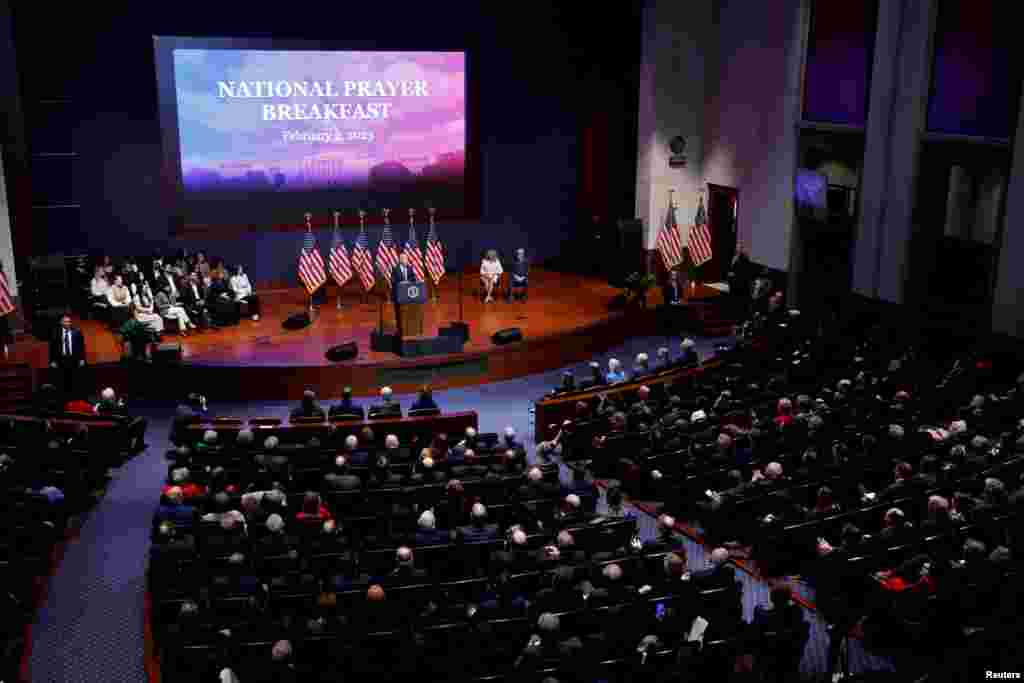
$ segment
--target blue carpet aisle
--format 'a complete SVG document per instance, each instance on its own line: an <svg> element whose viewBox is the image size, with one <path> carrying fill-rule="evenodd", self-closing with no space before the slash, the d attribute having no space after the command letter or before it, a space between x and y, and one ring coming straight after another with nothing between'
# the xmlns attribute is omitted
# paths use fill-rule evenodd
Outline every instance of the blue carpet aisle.
<svg viewBox="0 0 1024 683"><path fill-rule="evenodd" d="M145 683L143 623L146 561L150 544L151 519L166 470L167 437L173 406L168 403L135 405L136 413L149 417L148 450L114 471L106 496L88 518L78 538L70 544L60 567L51 581L48 599L38 612L32 631L31 680L36 682ZM559 381L562 370L482 386L435 392L436 400L444 411L476 410L481 414L481 431L499 431L511 424L528 443L532 442L531 404ZM819 674L825 670L827 643L823 625L816 614L807 612L813 628L802 666L804 674ZM255 414L286 417L294 401L255 405L246 403L210 405L217 415L249 416ZM628 369L635 354L643 350L651 354L667 341L660 337L633 339L617 349L596 358L606 367L608 357L618 357ZM755 604L768 604L768 585L742 572L736 572L743 582L744 617L750 620ZM866 654L858 642L851 641L851 671L891 671L889 660ZM685 538L691 569L702 567L707 560L703 546ZM654 519L633 507L629 510L638 519L643 539L656 535ZM702 356L710 353L716 340L697 340ZM580 373L586 370L586 362L570 368ZM562 481L568 481L570 471L562 465ZM402 396L402 403L408 405L411 397Z"/></svg>

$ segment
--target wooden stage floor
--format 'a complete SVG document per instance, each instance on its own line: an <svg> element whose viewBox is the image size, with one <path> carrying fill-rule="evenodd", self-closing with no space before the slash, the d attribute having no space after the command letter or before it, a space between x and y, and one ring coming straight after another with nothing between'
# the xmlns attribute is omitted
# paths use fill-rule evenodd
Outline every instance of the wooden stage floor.
<svg viewBox="0 0 1024 683"><path fill-rule="evenodd" d="M307 329L286 331L281 322L307 305L304 291L299 288L261 292L262 320L242 320L240 325L183 337L165 335L165 341L180 340L184 361L175 371L191 376L191 390L199 390L197 370L204 369L201 382L214 395L228 377L241 395L224 398L292 398L300 395L304 385L318 386L329 395L338 395L340 383L351 384L357 393L371 393L384 381L398 389L413 389L426 380L437 386L456 386L504 379L548 370L585 359L637 335L655 333L657 322L653 307L661 303L660 292L649 299L652 309L612 310L613 299L621 292L600 279L536 269L531 272L530 296L526 302L508 303L502 298L485 305L476 294L478 275L464 274L463 319L469 325L470 338L461 354L408 358L370 350L370 336L379 323L379 298L371 293L364 301L352 285L344 290L341 309L336 308L337 288L332 287L317 319ZM85 336L91 372L110 377L111 384L125 376L118 337L98 321L77 321ZM441 283L438 301L425 304L424 327L428 336L459 318L458 278L450 274ZM47 363L47 343L25 336L13 348L9 360L45 370ZM332 364L324 355L330 347L355 340L359 351L356 359ZM524 341L499 347L492 342L494 332L511 326L522 329ZM384 304L384 331L395 330L392 304ZM699 287L694 298L705 300L719 295L713 288ZM380 370L417 371L382 376ZM255 381L240 378L243 367ZM260 386L273 375L272 388ZM180 384L163 377L164 384Z"/></svg>

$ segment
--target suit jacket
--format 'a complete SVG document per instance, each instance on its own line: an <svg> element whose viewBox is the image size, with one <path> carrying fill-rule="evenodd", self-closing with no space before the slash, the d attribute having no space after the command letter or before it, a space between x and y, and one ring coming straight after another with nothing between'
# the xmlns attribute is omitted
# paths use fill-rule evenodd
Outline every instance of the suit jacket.
<svg viewBox="0 0 1024 683"><path fill-rule="evenodd" d="M463 542L482 542L496 540L499 536L499 530L497 524L486 524L481 527L473 525L467 525L458 527L457 532L459 540Z"/></svg>
<svg viewBox="0 0 1024 683"><path fill-rule="evenodd" d="M392 291L391 295L394 302L397 302L397 295L398 289L394 286L403 281L412 282L418 282L417 276L415 270L411 265L407 267L407 277L403 278L401 265L397 265L391 272Z"/></svg>
<svg viewBox="0 0 1024 683"><path fill-rule="evenodd" d="M344 414L359 414L361 417L365 415L364 407L350 400L343 400L336 405L331 407L329 412L331 417Z"/></svg>
<svg viewBox="0 0 1024 683"><path fill-rule="evenodd" d="M694 583L701 589L711 588L715 588L732 585L735 581L735 570L731 567L727 565L721 565L691 572L691 577Z"/></svg>
<svg viewBox="0 0 1024 683"><path fill-rule="evenodd" d="M677 283L674 289L670 283L666 283L663 287L664 302L667 304L676 304L681 302L683 290L682 285L677 282Z"/></svg>
<svg viewBox="0 0 1024 683"><path fill-rule="evenodd" d="M402 417L401 405L396 401L392 401L391 403L383 404L379 404L371 406L370 411L372 414L380 416L387 416Z"/></svg>
<svg viewBox="0 0 1024 683"><path fill-rule="evenodd" d="M196 293L193 293L190 282L183 282L179 289L179 299L189 306L199 306L204 305L208 295L206 288L202 282L196 283Z"/></svg>
<svg viewBox="0 0 1024 683"><path fill-rule="evenodd" d="M69 363L76 367L80 361L85 361L85 344L84 337L80 330L74 327L70 329L71 341L71 355L67 358L63 352L63 327L60 327L51 338L49 351L50 355L50 361L60 364Z"/></svg>
<svg viewBox="0 0 1024 683"><path fill-rule="evenodd" d="M428 398L417 398L416 400L410 408L410 410L438 409L438 406L432 398L426 397Z"/></svg>

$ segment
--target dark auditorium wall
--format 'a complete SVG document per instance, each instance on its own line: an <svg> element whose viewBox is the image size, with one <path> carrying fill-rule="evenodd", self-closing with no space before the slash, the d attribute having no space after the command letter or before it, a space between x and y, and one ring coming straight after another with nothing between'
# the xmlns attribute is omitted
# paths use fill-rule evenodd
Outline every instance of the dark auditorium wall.
<svg viewBox="0 0 1024 683"><path fill-rule="evenodd" d="M20 3L12 11L30 151L75 151L76 158L33 161L31 182L34 202L78 203L80 210L32 211L33 254L101 252L123 255L170 247L204 251L246 263L257 282L295 281L294 262L301 238L301 231L170 239L159 176L161 156L152 43L152 35L274 37L346 41L379 37L381 47L438 48L466 46L471 52L470 66L477 90L482 218L478 221L437 225L442 241L474 262L483 248L495 247L507 253L519 246L527 247L535 261L550 259L567 249L576 224L581 191L593 192L594 178L582 176L579 161L596 155L581 149L582 133L598 110L611 118L609 129L624 140L635 139L635 87L629 87L639 58L637 10L627 10L608 18L580 20L584 4L529 1L504 9L478 2L418 3L403 2L319 4L311 7L183 1L174 3L115 2L95 6L74 21L53 23L53 7ZM616 151L595 154L604 161L604 185L635 170L635 152L622 154L619 140L601 142ZM632 178L618 203L632 211ZM40 105L40 99L65 99L68 103ZM331 240L326 232L318 236L322 246Z"/></svg>

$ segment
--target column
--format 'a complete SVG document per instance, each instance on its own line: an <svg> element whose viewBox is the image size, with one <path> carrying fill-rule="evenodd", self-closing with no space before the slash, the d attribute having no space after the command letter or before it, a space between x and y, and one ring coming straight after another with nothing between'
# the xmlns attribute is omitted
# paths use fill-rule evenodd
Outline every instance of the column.
<svg viewBox="0 0 1024 683"><path fill-rule="evenodd" d="M1012 156L1012 163L1007 191L1005 214L1001 228L1002 236L999 252L999 260L993 297L992 318L993 331L1024 338L1024 270L1019 265L1024 262L1024 231L1012 228L1024 224L1024 92L1022 94Z"/></svg>
<svg viewBox="0 0 1024 683"><path fill-rule="evenodd" d="M701 0L685 3L668 0L648 0L643 9L641 74L639 91L638 158L636 213L644 225L644 244L647 249L653 249L667 212L670 190L674 190L678 223L687 227L695 216L699 191L703 189L702 157L705 101L705 56L714 42L713 1ZM669 143L677 135L686 140L686 167L669 168Z"/></svg>
<svg viewBox="0 0 1024 683"><path fill-rule="evenodd" d="M911 236L911 220L915 197L921 134L924 129L932 59L932 40L937 0L895 0L880 3L865 145L860 217L854 249L853 290L863 295L897 303L903 302L905 283L908 277L908 243Z"/></svg>

